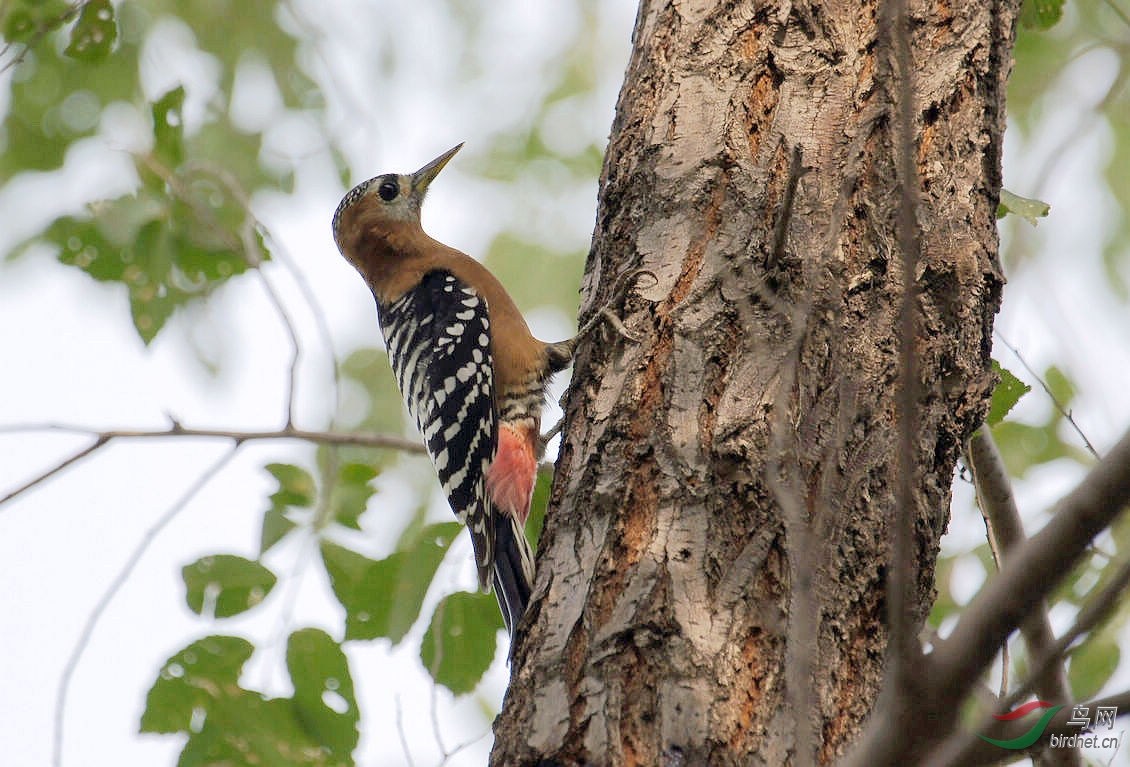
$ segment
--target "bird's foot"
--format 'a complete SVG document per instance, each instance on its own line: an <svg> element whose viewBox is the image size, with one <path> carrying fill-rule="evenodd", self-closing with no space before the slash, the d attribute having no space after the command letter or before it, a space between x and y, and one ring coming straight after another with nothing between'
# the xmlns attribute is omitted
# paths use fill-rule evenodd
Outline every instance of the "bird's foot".
<svg viewBox="0 0 1130 767"><path fill-rule="evenodd" d="M572 339L574 346L605 322L626 339L635 343L642 343L642 339L637 337L627 330L619 316L609 308L621 304L627 297L633 288L637 287L641 278L648 277L658 284L658 277L651 271L646 269L626 270L614 280L611 298L585 324Z"/></svg>

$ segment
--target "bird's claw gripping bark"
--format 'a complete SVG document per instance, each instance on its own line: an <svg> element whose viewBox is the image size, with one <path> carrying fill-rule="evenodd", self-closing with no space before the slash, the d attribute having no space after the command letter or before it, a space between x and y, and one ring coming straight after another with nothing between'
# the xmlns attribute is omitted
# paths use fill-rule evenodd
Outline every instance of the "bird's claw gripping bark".
<svg viewBox="0 0 1130 767"><path fill-rule="evenodd" d="M647 269L627 270L617 276L613 283L612 296L579 331L574 338L574 342L579 342L599 326L605 320L616 332L633 343L639 344L644 341L627 330L619 316L612 311L611 307L621 304L627 297L633 288L637 287L641 277L650 277L657 285L659 281L655 273Z"/></svg>

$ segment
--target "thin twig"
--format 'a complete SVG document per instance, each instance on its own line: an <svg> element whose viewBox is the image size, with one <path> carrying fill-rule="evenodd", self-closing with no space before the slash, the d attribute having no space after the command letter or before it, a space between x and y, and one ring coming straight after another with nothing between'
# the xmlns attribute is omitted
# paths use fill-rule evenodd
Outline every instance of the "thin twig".
<svg viewBox="0 0 1130 767"><path fill-rule="evenodd" d="M442 730L438 714L438 684L433 681L430 693L430 719L434 737L442 755L440 763L441 767L457 754L480 740L489 733L489 729L475 737L461 743L449 750L442 739ZM434 681L443 658L443 638L440 631L434 634L435 650L435 656L430 671ZM433 620L435 624L441 624L445 605L442 601L437 607Z"/></svg>
<svg viewBox="0 0 1130 767"><path fill-rule="evenodd" d="M998 330L994 330L994 334L1013 354L1029 374L1033 376L1047 395L1055 408L1070 424L1082 440L1088 450L1095 459L1102 458L1074 419L1072 413L1060 403L1042 376L1037 373L1029 364L1020 353Z"/></svg>
<svg viewBox="0 0 1130 767"><path fill-rule="evenodd" d="M395 715L397 733L403 750L408 767L415 767L415 763L412 756L403 722L403 710L401 697L398 691L394 696L396 716Z"/></svg>
<svg viewBox="0 0 1130 767"><path fill-rule="evenodd" d="M0 506L53 476L78 461L103 447L109 442L109 438L103 438L100 434L95 442L63 460L45 472L41 473L31 480L0 498Z"/></svg>
<svg viewBox="0 0 1130 767"><path fill-rule="evenodd" d="M987 508L987 502L982 497L983 487L989 480L979 480L973 464L974 460L970 454L974 448L969 447L965 456L965 462L969 469L977 498L977 504L981 513L986 532L986 538L997 573L1003 568L1003 552L990 511ZM996 698L1003 698L1007 693L1009 686L1009 679L1010 657L1008 640L1001 646L1001 673L999 690Z"/></svg>
<svg viewBox="0 0 1130 767"><path fill-rule="evenodd" d="M304 429L291 426L279 429L258 431L248 430L189 428L178 423L166 429L115 429L103 431L94 428L68 424L21 424L0 426L0 434L34 431L50 431L92 435L107 440L182 437L226 438L240 442L265 440L298 439L320 444L393 449L413 453L424 453L424 446L415 440L393 435L373 432L342 432Z"/></svg>
<svg viewBox="0 0 1130 767"><path fill-rule="evenodd" d="M323 349L327 350L330 356L333 385L330 425L334 425L340 409L341 376L340 364L324 309L318 300L304 273L300 270L284 244L275 238L265 227L262 227L263 235L270 243L270 249L277 263L289 273L312 315Z"/></svg>
<svg viewBox="0 0 1130 767"><path fill-rule="evenodd" d="M251 431L187 428L177 423L166 429L117 429L102 431L93 428L64 424L25 424L0 426L0 435L32 431L86 434L97 438L94 443L0 498L0 506L11 500L116 439L138 439L178 437L223 438L234 440L238 444L250 441L296 439L319 444L392 449L410 453L424 453L423 445L414 440L386 434L357 432L353 433L302 429L290 426L275 430Z"/></svg>
<svg viewBox="0 0 1130 767"><path fill-rule="evenodd" d="M183 172L186 176L191 174L208 175L225 187L230 195L236 199L244 213L244 221L239 230L239 242L227 241L228 230L220 224L212 210L202 204L192 195L182 179L175 171L166 167L150 155L145 155L141 158L145 165L165 182L173 195L194 211L196 216L211 227L232 251L242 250L244 260L255 273L286 333L291 347L288 369L286 401L287 426L292 425L295 406L297 372L301 347L294 323L274 287L261 268L262 262L255 239L256 228L261 226L250 210L250 201L236 178L231 174L208 163L197 161L185 164Z"/></svg>
<svg viewBox="0 0 1130 767"><path fill-rule="evenodd" d="M479 735L464 741L445 753L443 760L440 765L445 764L452 758L462 751L478 742L491 733L489 728L479 734Z"/></svg>
<svg viewBox="0 0 1130 767"><path fill-rule="evenodd" d="M769 260L766 266L771 269L777 267L783 263L789 225L792 217L796 190L800 179L804 172L802 161L802 147L799 143L793 147L791 158L789 173L774 230L773 246Z"/></svg>
<svg viewBox="0 0 1130 767"><path fill-rule="evenodd" d="M273 307L287 335L291 347L288 367L286 401L286 426L293 426L296 400L296 383L301 347L295 326L284 305L267 276L260 266L255 266L254 270L264 291Z"/></svg>
<svg viewBox="0 0 1130 767"><path fill-rule="evenodd" d="M330 350L333 363L334 388L333 417L337 414L340 383L338 365L324 313L304 277L300 274L280 242L270 235L269 229L257 218L251 209L250 199L237 178L229 171L210 162L196 160L185 163L184 172L208 175L225 187L230 195L238 202L244 213L244 223L239 227L245 260L253 267L268 298L280 320L291 344L287 390L287 425L292 424L296 403L296 385L301 346L294 322L263 268L255 236L257 231L270 241L278 262L291 276L312 313L324 346Z"/></svg>
<svg viewBox="0 0 1130 767"><path fill-rule="evenodd" d="M299 554L295 558L286 580L286 592L281 598L281 605L277 620L277 627L263 648L282 647L281 655L285 663L286 641L290 633L289 629L293 624L294 609L297 602L307 568L310 563L317 560L319 537L308 529L302 531L308 534L302 538ZM273 671L268 665L263 666L263 687L267 687Z"/></svg>
<svg viewBox="0 0 1130 767"><path fill-rule="evenodd" d="M1007 559L1005 568L966 607L949 637L936 645L930 659L936 697L942 704L956 706L964 696L970 680L975 680L991 662L1001 639L1021 624L1033 600L1045 598L1073 568L1088 549L1090 541L1116 519L1130 502L1130 432L1127 432L1077 486L1056 504L1050 520L1041 531L1024 543Z"/></svg>
<svg viewBox="0 0 1130 767"><path fill-rule="evenodd" d="M180 513L205 485L209 482L231 461L242 443L236 443L205 470L175 503L147 530L122 567L93 608L63 669L56 698L54 717L55 723L53 743L53 766L61 767L66 700L73 675L97 625L113 599L124 585L143 556L156 538Z"/></svg>
<svg viewBox="0 0 1130 767"><path fill-rule="evenodd" d="M1038 660L1025 683L1006 701L1010 708L1014 706L1034 689L1041 676L1045 674L1051 665L1060 661L1066 652L1082 634L1091 630L1101 623L1119 603L1122 596L1130 582L1130 559L1120 566L1115 575L1092 600L1088 601L1079 612L1071 628L1044 653Z"/></svg>

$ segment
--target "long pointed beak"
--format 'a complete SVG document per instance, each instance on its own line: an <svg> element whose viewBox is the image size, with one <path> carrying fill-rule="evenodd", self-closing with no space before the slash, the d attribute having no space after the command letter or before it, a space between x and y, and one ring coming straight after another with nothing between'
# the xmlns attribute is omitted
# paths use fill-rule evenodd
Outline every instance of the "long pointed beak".
<svg viewBox="0 0 1130 767"><path fill-rule="evenodd" d="M464 143L460 143L454 147L428 163L412 175L412 184L413 192L420 197L424 195L429 185L456 153L463 147Z"/></svg>

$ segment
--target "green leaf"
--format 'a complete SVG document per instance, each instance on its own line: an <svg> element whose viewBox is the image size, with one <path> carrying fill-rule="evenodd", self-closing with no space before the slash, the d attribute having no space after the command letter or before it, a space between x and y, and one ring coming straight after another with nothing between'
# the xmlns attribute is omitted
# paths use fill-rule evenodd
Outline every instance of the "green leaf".
<svg viewBox="0 0 1130 767"><path fill-rule="evenodd" d="M1024 0L1019 17L1020 24L1026 28L1046 31L1059 22L1063 14L1064 0Z"/></svg>
<svg viewBox="0 0 1130 767"><path fill-rule="evenodd" d="M422 642L420 656L425 667L436 682L445 686L455 695L472 692L493 660L496 651L497 629L504 627L494 595L480 593L458 592L444 598L437 607Z"/></svg>
<svg viewBox="0 0 1130 767"><path fill-rule="evenodd" d="M294 700L297 716L313 739L327 748L334 757L347 758L357 745L359 713L346 657L339 644L323 631L315 629L305 629L291 634L287 648L287 664L294 687Z"/></svg>
<svg viewBox="0 0 1130 767"><path fill-rule="evenodd" d="M77 22L71 31L70 42L64 52L74 59L88 63L100 62L110 55L117 37L117 25L115 21L113 5L108 0L90 0L84 6Z"/></svg>
<svg viewBox="0 0 1130 767"><path fill-rule="evenodd" d="M277 491L271 495L272 503L282 507L290 506L307 507L312 507L316 498L317 489L313 477L304 469L293 464L271 463L264 468L278 481L279 487Z"/></svg>
<svg viewBox="0 0 1130 767"><path fill-rule="evenodd" d="M226 636L210 636L193 643L168 659L161 669L158 678L149 691L140 726L140 732L172 733L189 731L195 709L207 706L218 691L236 686L243 666L255 650L251 643L241 638Z"/></svg>
<svg viewBox="0 0 1130 767"><path fill-rule="evenodd" d="M146 344L152 341L177 306L186 300L187 295L169 283L171 256L168 233L159 217L161 213L159 204L146 197L128 196L93 208L95 219L83 220L66 217L55 220L44 236L60 248L59 259L61 263L77 266L99 281L119 281L127 287L135 329Z"/></svg>
<svg viewBox="0 0 1130 767"><path fill-rule="evenodd" d="M1043 425L1033 425L1004 420L993 427L993 435L999 446L1010 476L1023 477L1032 467L1063 458L1069 458L1085 465L1092 463L1089 454L1074 445L1064 441L1060 434L1061 426L1065 418L1058 408L1053 408ZM1069 378L1053 365L1044 372L1043 381L1052 397L1065 411L1075 395L1075 387Z"/></svg>
<svg viewBox="0 0 1130 767"><path fill-rule="evenodd" d="M215 555L204 557L182 568L182 575L186 588L186 600L190 609L203 615L207 606L215 617L223 618L237 615L259 604L271 590L277 581L276 576L261 563L232 555Z"/></svg>
<svg viewBox="0 0 1130 767"><path fill-rule="evenodd" d="M334 520L346 527L356 530L361 530L358 520L361 514L365 512L369 500L375 492L369 483L378 475L378 470L368 464L346 463L340 467L331 497L330 505Z"/></svg>
<svg viewBox="0 0 1130 767"><path fill-rule="evenodd" d="M273 506L264 513L260 543L260 554L264 553L277 543L298 525L287 517L283 508Z"/></svg>
<svg viewBox="0 0 1130 767"><path fill-rule="evenodd" d="M6 41L18 43L33 44L44 34L63 25L67 15L67 3L62 0L16 0L3 7L2 33Z"/></svg>
<svg viewBox="0 0 1130 767"><path fill-rule="evenodd" d="M320 630L305 630L294 633L288 643L287 659L296 691L294 698L269 698L239 686L240 671L254 649L246 640L218 635L198 641L169 659L149 693L141 724L141 732L186 733L188 738L178 762L179 767L256 766L278 767L352 765L358 715L349 669L338 645Z"/></svg>
<svg viewBox="0 0 1130 767"><path fill-rule="evenodd" d="M1021 217L1033 226L1038 224L1037 218L1047 217L1051 208L1049 204L1040 200L1022 197L1002 188L1000 192L1000 198L997 213L997 219L1002 218L1011 213Z"/></svg>
<svg viewBox="0 0 1130 767"><path fill-rule="evenodd" d="M538 544L544 527L544 523L553 477L553 470L538 471L532 496L530 513L525 528L525 534L533 550L537 550Z"/></svg>
<svg viewBox="0 0 1130 767"><path fill-rule="evenodd" d="M406 553L415 553L423 551L429 551L434 547L440 547L445 550L463 529L463 525L455 521L418 526L408 525L397 544L396 551Z"/></svg>
<svg viewBox="0 0 1130 767"><path fill-rule="evenodd" d="M291 507L309 508L314 505L317 489L313 477L302 468L291 464L271 463L265 467L278 483L278 489L270 496L271 506L264 514L260 545L260 553L264 553L297 526L287 515L287 510Z"/></svg>
<svg viewBox="0 0 1130 767"><path fill-rule="evenodd" d="M1115 640L1098 637L1093 637L1070 652L1070 662L1068 668L1068 675L1073 695L1076 700L1084 700L1095 696L1112 676L1120 661L1120 648Z"/></svg>
<svg viewBox="0 0 1130 767"><path fill-rule="evenodd" d="M135 250L122 252L137 256L134 263L123 274L123 279L130 287L130 302L131 314L135 328L146 345L156 337L176 308L186 297L184 293L168 284L168 276L175 257L175 246L168 230L161 220L153 220L144 225L138 233Z"/></svg>
<svg viewBox="0 0 1130 767"><path fill-rule="evenodd" d="M166 170L173 171L183 163L185 154L183 117L182 113L185 91L184 86L178 86L163 94L152 106L152 114L154 126L154 141L153 158L163 165Z"/></svg>
<svg viewBox="0 0 1130 767"><path fill-rule="evenodd" d="M400 642L419 616L423 600L438 567L451 543L462 527L458 522L432 525L425 528L417 545L409 551L397 551L385 559L374 561L356 552L328 541L323 541L321 547L322 555L335 595L347 612L345 639L349 640L388 637L394 645Z"/></svg>
<svg viewBox="0 0 1130 767"><path fill-rule="evenodd" d="M198 710L202 723L198 730L191 730L176 767L322 767L327 764L325 749L307 736L289 699L268 699L257 693L235 688L226 690Z"/></svg>
<svg viewBox="0 0 1130 767"><path fill-rule="evenodd" d="M1002 421L1019 400L1023 396L1031 390L1030 386L1021 381L1010 371L1004 368L994 359L992 363L994 372L999 376L1000 380L993 392L987 422L990 426L994 426Z"/></svg>

